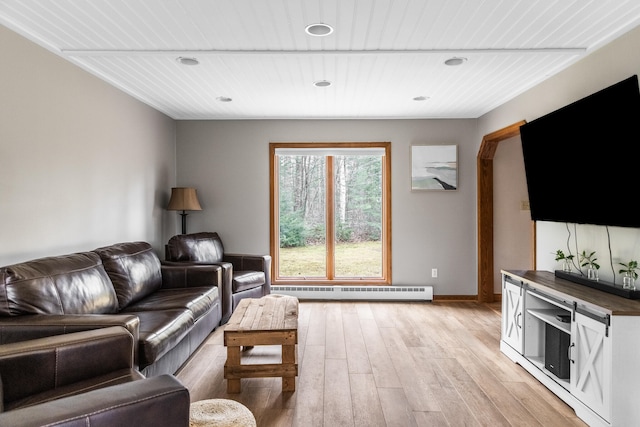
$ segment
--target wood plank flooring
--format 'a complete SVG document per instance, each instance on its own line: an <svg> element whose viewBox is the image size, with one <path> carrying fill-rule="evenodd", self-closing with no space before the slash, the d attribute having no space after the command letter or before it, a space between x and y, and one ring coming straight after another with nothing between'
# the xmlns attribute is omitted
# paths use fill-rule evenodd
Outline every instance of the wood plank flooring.
<svg viewBox="0 0 640 427"><path fill-rule="evenodd" d="M241 402L253 412L259 426L367 426L586 426L571 409L518 365L499 352L500 326L499 304L484 304L472 302L335 302L301 301L299 308L298 378L295 392L282 392L280 378L242 379L242 393L228 395L222 373L227 354L223 342L223 326L214 331L177 376L190 391L192 401L214 398L232 399ZM258 346L243 353L243 363L272 363L280 359L280 346Z"/></svg>

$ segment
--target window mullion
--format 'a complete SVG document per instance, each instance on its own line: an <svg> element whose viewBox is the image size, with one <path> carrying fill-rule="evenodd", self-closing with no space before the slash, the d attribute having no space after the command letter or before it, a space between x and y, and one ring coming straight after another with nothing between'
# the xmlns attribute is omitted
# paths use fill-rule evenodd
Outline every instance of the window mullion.
<svg viewBox="0 0 640 427"><path fill-rule="evenodd" d="M326 266L327 271L326 272L328 280L335 280L335 274L335 201L334 168L334 160L333 156L327 156L326 161L327 172L326 181L326 249L327 253Z"/></svg>

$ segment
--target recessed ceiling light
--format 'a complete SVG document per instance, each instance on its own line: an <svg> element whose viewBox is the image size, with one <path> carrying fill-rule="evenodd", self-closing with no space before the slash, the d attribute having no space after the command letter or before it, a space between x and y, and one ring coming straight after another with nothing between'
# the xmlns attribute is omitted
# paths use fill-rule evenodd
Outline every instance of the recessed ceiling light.
<svg viewBox="0 0 640 427"><path fill-rule="evenodd" d="M199 62L196 58L188 57L178 57L176 60L180 63L184 65L197 65L200 63Z"/></svg>
<svg viewBox="0 0 640 427"><path fill-rule="evenodd" d="M324 80L318 80L320 81L316 81L312 84L317 87L327 87L331 85L332 84L330 81Z"/></svg>
<svg viewBox="0 0 640 427"><path fill-rule="evenodd" d="M304 29L306 33L312 36L327 36L333 32L333 27L327 24L321 23L317 23L309 25Z"/></svg>
<svg viewBox="0 0 640 427"><path fill-rule="evenodd" d="M220 102L231 102L232 100L232 98L223 96L220 96L215 99L219 101Z"/></svg>
<svg viewBox="0 0 640 427"><path fill-rule="evenodd" d="M412 99L415 101L425 101L430 98L426 96L417 96Z"/></svg>
<svg viewBox="0 0 640 427"><path fill-rule="evenodd" d="M461 57L452 57L454 58L447 59L444 63L449 66L457 66L463 64L466 60L467 62L467 58Z"/></svg>

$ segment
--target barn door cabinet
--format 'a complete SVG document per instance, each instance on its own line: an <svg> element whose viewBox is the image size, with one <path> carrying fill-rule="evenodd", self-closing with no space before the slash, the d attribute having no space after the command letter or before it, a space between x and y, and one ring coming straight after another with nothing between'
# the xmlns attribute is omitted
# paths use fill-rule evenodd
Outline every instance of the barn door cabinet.
<svg viewBox="0 0 640 427"><path fill-rule="evenodd" d="M640 300L630 300L558 278L551 272L537 271L502 270L502 326L501 351L512 360L522 366L543 384L574 409L577 415L589 425L606 427L636 425L640 416Z"/></svg>
<svg viewBox="0 0 640 427"><path fill-rule="evenodd" d="M521 354L523 350L523 319L524 303L523 292L525 291L523 282L505 275L503 278L502 303L502 340Z"/></svg>

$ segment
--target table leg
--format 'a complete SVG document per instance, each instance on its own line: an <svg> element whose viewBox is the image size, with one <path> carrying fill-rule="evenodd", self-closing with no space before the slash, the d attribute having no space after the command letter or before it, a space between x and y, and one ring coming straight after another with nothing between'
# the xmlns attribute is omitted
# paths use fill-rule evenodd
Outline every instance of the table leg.
<svg viewBox="0 0 640 427"><path fill-rule="evenodd" d="M295 344L293 345L282 345L282 365L294 365L296 362L296 353L295 355L296 348ZM282 377L282 391L288 391L292 392L295 391L295 376L290 377Z"/></svg>
<svg viewBox="0 0 640 427"><path fill-rule="evenodd" d="M227 359L226 363L228 367L235 367L241 365L240 346L227 346ZM241 379L227 379L227 393L241 393Z"/></svg>

